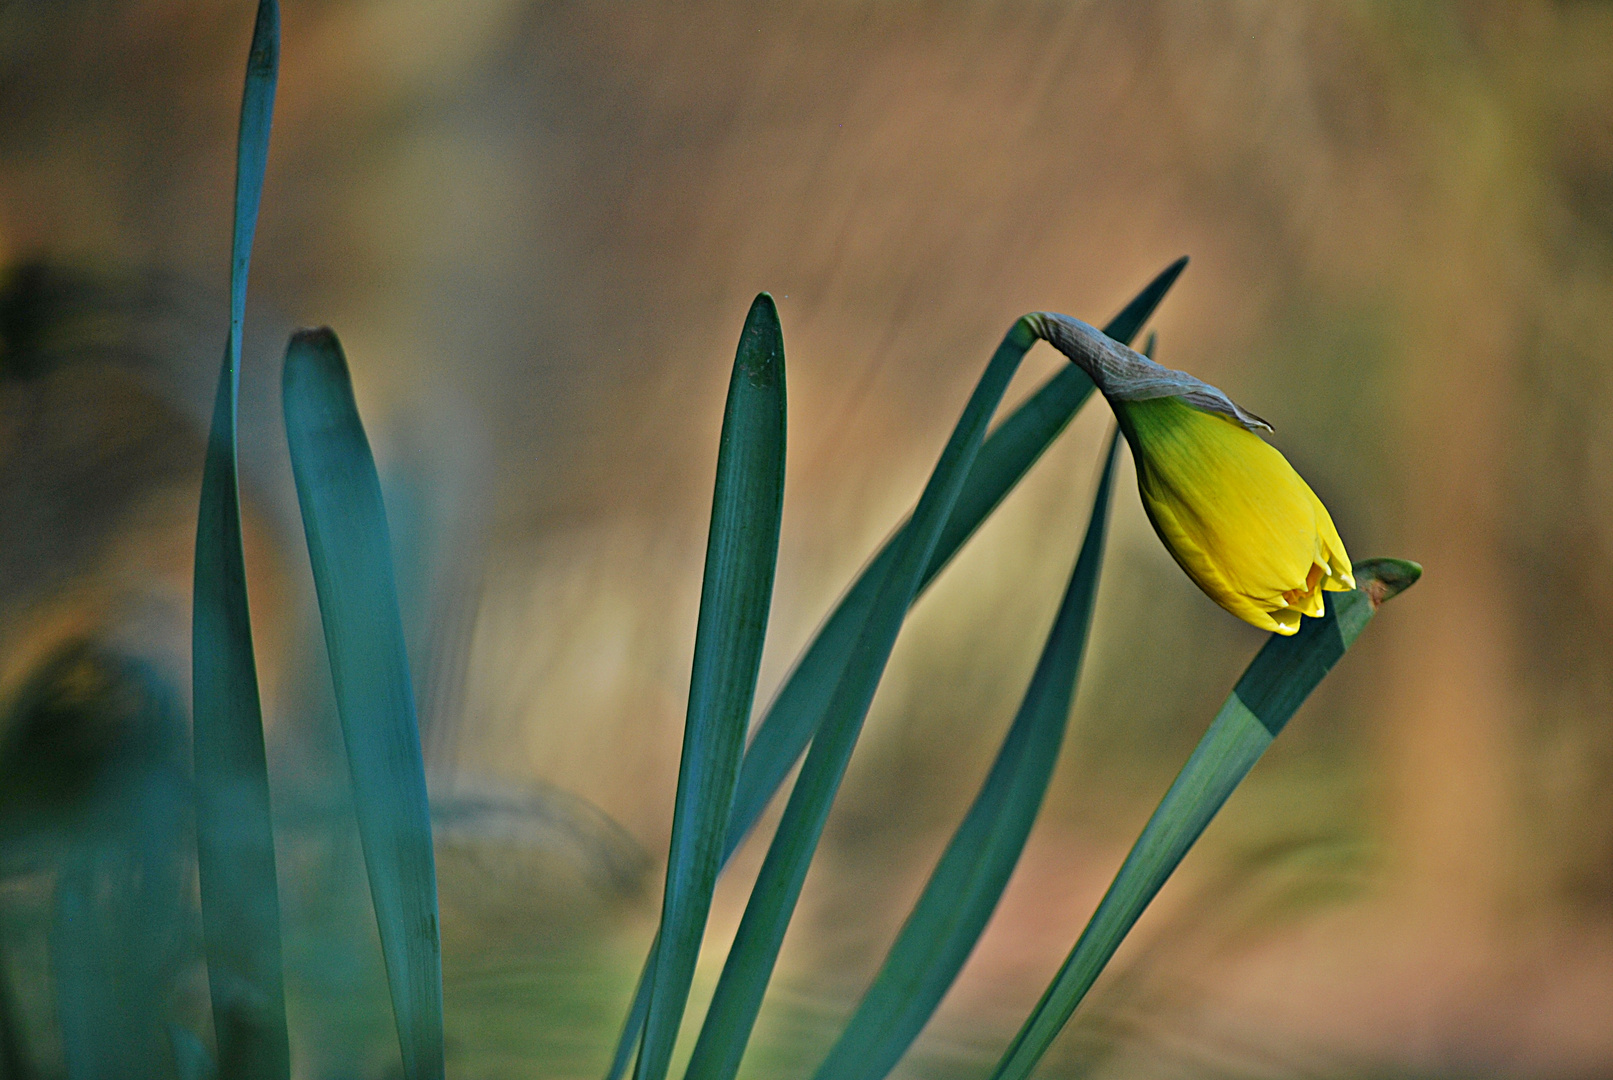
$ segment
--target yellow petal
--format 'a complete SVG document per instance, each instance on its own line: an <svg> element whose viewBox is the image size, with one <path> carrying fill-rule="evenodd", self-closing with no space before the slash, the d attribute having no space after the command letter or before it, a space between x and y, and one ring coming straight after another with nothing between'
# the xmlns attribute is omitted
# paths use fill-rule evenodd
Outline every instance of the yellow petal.
<svg viewBox="0 0 1613 1080"><path fill-rule="evenodd" d="M1324 612L1321 591L1354 588L1347 555L1326 508L1278 451L1248 429L1219 415L1204 412L1175 397L1112 402L1136 458L1139 489L1147 513L1166 548L1195 583L1223 608L1254 625L1284 633L1296 632L1301 615L1319 616Z"/></svg>
<svg viewBox="0 0 1613 1080"><path fill-rule="evenodd" d="M1301 613L1296 610L1289 609L1284 611L1275 612L1268 616L1273 622L1271 629L1284 636L1290 636L1298 632L1301 617Z"/></svg>

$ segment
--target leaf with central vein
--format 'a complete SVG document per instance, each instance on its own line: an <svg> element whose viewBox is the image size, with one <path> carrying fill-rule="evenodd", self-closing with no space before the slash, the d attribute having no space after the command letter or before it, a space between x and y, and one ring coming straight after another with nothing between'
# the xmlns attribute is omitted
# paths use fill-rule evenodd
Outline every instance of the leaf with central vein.
<svg viewBox="0 0 1613 1080"><path fill-rule="evenodd" d="M406 1080L440 1080L444 1074L441 958L435 868L425 775L414 699L391 561L391 547L376 469L355 403L346 361L335 335L324 329L297 332L288 345L283 371L283 395L286 432L346 750L356 816L380 938Z"/></svg>
<svg viewBox="0 0 1613 1080"><path fill-rule="evenodd" d="M231 319L206 452L198 518L193 593L193 752L200 896L209 984L221 1075L248 1080L283 1080L290 1072L282 977L278 896L261 712L251 634L240 521L237 456L239 369L248 268L266 164L278 60L278 10L274 0L262 0L258 7L240 112L231 268Z"/></svg>
<svg viewBox="0 0 1613 1080"><path fill-rule="evenodd" d="M1415 582L1422 570L1413 563L1377 558L1354 565L1358 590L1325 593L1325 617L1304 619L1300 631L1290 638L1273 634L1249 666L1143 830L1073 950L997 1066L991 1080L1026 1080L1142 913L1204 829L1305 699L1356 639L1381 603Z"/></svg>
<svg viewBox="0 0 1613 1080"><path fill-rule="evenodd" d="M777 309L765 292L754 300L741 336L732 373L721 435L685 732L670 846L664 899L647 1016L636 1074L638 1080L663 1080L687 1000L721 862L723 842L758 675L776 565L783 497L786 421L784 354Z"/></svg>
<svg viewBox="0 0 1613 1080"><path fill-rule="evenodd" d="M956 831L863 1000L816 1073L816 1080L883 1080L928 1021L969 956L994 911L1022 851L1045 795L1062 740L1086 643L1099 577L1119 439L1111 435L1086 534L1070 582L1021 706L974 804Z"/></svg>
<svg viewBox="0 0 1613 1080"><path fill-rule="evenodd" d="M742 762L723 855L725 864L757 821L812 738L906 527L904 523L867 565L807 646L755 729ZM1089 377L1068 363L992 432L980 449L918 586L921 593L1058 435L1094 389ZM1187 265L1185 256L1168 266L1106 325L1103 332L1128 344ZM648 1007L648 972L654 967L658 944L652 944L606 1080L619 1080L624 1075Z"/></svg>
<svg viewBox="0 0 1613 1080"><path fill-rule="evenodd" d="M736 1073L826 819L905 616L986 432L986 428L1019 364L1036 339L1024 319L1017 321L993 356L963 412L900 539L817 730L751 894L689 1064L688 1080L730 1080Z"/></svg>

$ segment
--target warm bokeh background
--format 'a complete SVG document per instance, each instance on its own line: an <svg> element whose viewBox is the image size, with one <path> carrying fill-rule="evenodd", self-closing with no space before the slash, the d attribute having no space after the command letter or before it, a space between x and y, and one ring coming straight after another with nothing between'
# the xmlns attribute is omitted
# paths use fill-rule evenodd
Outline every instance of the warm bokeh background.
<svg viewBox="0 0 1613 1080"><path fill-rule="evenodd" d="M996 339L1022 311L1053 308L1099 323L1177 254L1194 260L1156 318L1161 359L1209 379L1276 424L1275 440L1331 507L1352 554L1416 558L1427 576L1382 615L1228 806L1068 1031L1046 1075L1605 1075L1613 1066L1613 259L1613 6L1593 2L1391 3L656 3L386 0L285 0L280 96L249 304L244 430L254 597L280 805L339 779L327 712L306 673L317 642L278 415L278 354L292 325L329 322L343 336L390 489L437 790L496 793L523 813L467 813L443 861L450 1021L462 1075L594 1075L602 1065L659 900L723 387L748 300L760 288L778 298L788 347L791 430L784 536L763 695L868 553L910 504ZM0 458L0 698L65 642L87 636L188 680L188 569L201 434L223 335L233 137L251 3L13 0L0 13ZM749 1062L753 1075L804 1076L868 977L978 783L1025 683L1078 541L1107 414L1086 411L914 613L850 771ZM906 1069L909 1076L982 1076L1069 946L1129 842L1261 637L1211 606L1169 562L1124 485L1086 674L1048 806L995 924ZM373 956L351 970L293 973L294 1044L314 1073L336 1028L389 1052ZM363 907L296 889L313 856L289 841L281 857L290 923L311 942ZM746 895L738 879L720 891L715 959ZM1045 347L1032 356L1016 397L1061 362ZM326 999L373 1004L336 1018Z"/></svg>

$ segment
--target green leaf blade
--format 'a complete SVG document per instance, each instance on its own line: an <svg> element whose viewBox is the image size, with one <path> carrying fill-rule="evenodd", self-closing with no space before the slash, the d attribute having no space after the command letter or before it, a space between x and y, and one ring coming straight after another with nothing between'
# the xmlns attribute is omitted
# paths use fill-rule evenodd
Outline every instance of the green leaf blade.
<svg viewBox="0 0 1613 1080"><path fill-rule="evenodd" d="M347 754L355 808L407 1080L440 1080L444 1073L441 960L435 867L423 760L379 479L354 399L346 361L335 335L328 330L299 331L289 343L282 377L286 431Z"/></svg>
<svg viewBox="0 0 1613 1080"><path fill-rule="evenodd" d="M210 990L221 1070L251 1080L284 1080L290 1067L281 964L278 899L265 750L246 587L238 491L237 424L242 330L250 255L266 164L278 58L278 9L274 0L262 0L258 7L241 106L231 264L231 320L208 439L198 517L194 573L192 655L194 776L200 894Z"/></svg>
<svg viewBox="0 0 1613 1080"><path fill-rule="evenodd" d="M738 1069L809 866L846 767L900 629L991 419L1016 369L1035 339L1022 319L1015 324L993 356L948 441L899 543L818 728L754 887L690 1061L688 1080L731 1080Z"/></svg>
<svg viewBox="0 0 1613 1080"><path fill-rule="evenodd" d="M752 829L809 743L907 525L903 523L864 568L802 655L757 726L744 758L726 849L730 856ZM919 592L927 588L1072 419L1094 390L1091 380L1074 364L1066 364L991 432L980 449L924 573ZM1104 327L1105 334L1129 344L1189 262L1185 256L1166 267Z"/></svg>
<svg viewBox="0 0 1613 1080"><path fill-rule="evenodd" d="M1323 618L1304 620L1300 632L1291 637L1271 636L1244 674L1155 811L1057 975L997 1065L991 1080L1026 1080L1135 923L1208 824L1304 700L1354 641L1381 601L1414 582L1421 569L1397 560L1373 560L1356 564L1357 591L1325 594L1326 612Z"/></svg>
<svg viewBox="0 0 1613 1080"><path fill-rule="evenodd" d="M1084 541L1063 599L1019 711L973 804L952 838L864 998L815 1075L816 1080L882 1080L916 1039L969 957L996 908L1040 810L1062 741L1089 630L1101 568L1119 436L1110 438Z"/></svg>
<svg viewBox="0 0 1613 1080"><path fill-rule="evenodd" d="M907 526L904 522L866 565L808 644L756 726L743 757L723 855L725 865L758 821L813 737ZM925 571L919 592L928 586L1069 422L1094 389L1091 380L1073 364L1067 364L992 432L981 447ZM1166 267L1105 326L1104 333L1129 344L1189 262L1185 256ZM622 1080L642 1028L649 990L648 958L605 1080Z"/></svg>
<svg viewBox="0 0 1613 1080"><path fill-rule="evenodd" d="M637 1072L638 1080L661 1080L665 1076L687 1000L723 854L724 838L760 666L776 565L783 500L786 429L784 349L777 311L771 296L763 292L753 303L737 350L723 422L685 732L661 920Z"/></svg>
<svg viewBox="0 0 1613 1080"><path fill-rule="evenodd" d="M265 177L278 72L279 46L279 14L277 0L259 0L249 55L239 123L231 266L231 342L234 357L240 357L249 265Z"/></svg>

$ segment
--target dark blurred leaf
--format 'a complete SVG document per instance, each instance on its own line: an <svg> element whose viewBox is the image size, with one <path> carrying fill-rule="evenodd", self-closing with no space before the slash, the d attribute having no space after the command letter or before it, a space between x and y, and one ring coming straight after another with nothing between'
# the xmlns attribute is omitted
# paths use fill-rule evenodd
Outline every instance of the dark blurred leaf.
<svg viewBox="0 0 1613 1080"><path fill-rule="evenodd" d="M776 306L765 292L754 301L743 329L733 369L721 435L686 725L669 853L665 893L647 1015L636 1075L639 1080L663 1080L684 1011L723 854L723 844L759 670L775 571L783 497L786 421L784 350Z"/></svg>
<svg viewBox="0 0 1613 1080"><path fill-rule="evenodd" d="M231 268L231 321L205 459L196 541L193 610L193 705L195 796L202 911L213 1013L222 1073L230 1077L282 1080L290 1073L282 980L279 908L265 755L242 550L237 467L237 418L242 330L249 263L267 157L279 48L278 11L275 0L260 0L249 57L240 118Z"/></svg>
<svg viewBox="0 0 1613 1080"><path fill-rule="evenodd" d="M69 1080L114 1077L127 1062L123 1046L127 1033L122 1028L112 975L105 967L108 934L96 912L93 859L81 853L67 862L58 873L55 892L55 914L50 936L52 982L55 989L60 1036Z"/></svg>
<svg viewBox="0 0 1613 1080"><path fill-rule="evenodd" d="M56 893L49 953L64 1055L71 1076L159 1076L162 1008L189 945L181 940L188 923L189 787L184 773L185 721L177 693L152 667L92 643L80 640L68 642L33 671L0 723L0 830L7 872L55 869ZM0 962L0 1077L31 1075L27 1035L13 1006L8 973Z"/></svg>
<svg viewBox="0 0 1613 1080"><path fill-rule="evenodd" d="M1062 741L1089 630L1102 559L1119 437L1112 435L1086 533L1069 585L1017 716L976 799L946 849L863 1000L816 1074L817 1080L883 1080L928 1021L975 946L1008 883L1042 803Z"/></svg>
<svg viewBox="0 0 1613 1080"><path fill-rule="evenodd" d="M35 258L9 269L0 285L0 379L30 380L45 374L63 358L62 339L78 347L83 345L81 328L103 310L106 299L95 284L83 278L72 276Z"/></svg>
<svg viewBox="0 0 1613 1080"><path fill-rule="evenodd" d="M0 1080L29 1080L36 1075L31 1061L24 1029L10 985L10 980L4 953L0 953Z"/></svg>
<svg viewBox="0 0 1613 1080"><path fill-rule="evenodd" d="M54 846L72 838L127 825L130 803L142 783L159 782L176 791L183 779L186 731L177 692L150 667L85 640L73 639L59 648L31 672L0 722L0 842L6 870L41 867Z"/></svg>
<svg viewBox="0 0 1613 1080"><path fill-rule="evenodd" d="M169 1042L178 1080L213 1080L216 1074L211 1057L202 1041L191 1030L171 1023L168 1027Z"/></svg>
<svg viewBox="0 0 1613 1080"><path fill-rule="evenodd" d="M1073 950L993 1072L993 1080L1023 1080L1028 1077L1142 913L1222 805L1310 693L1357 638L1381 602L1413 584L1422 571L1415 563L1378 559L1355 564L1358 590L1325 594L1326 615L1305 619L1294 637L1271 636L1249 666L1143 830Z"/></svg>
<svg viewBox="0 0 1613 1080"><path fill-rule="evenodd" d="M904 522L861 572L803 652L754 731L743 758L723 856L725 864L755 824L813 737L870 609L907 526ZM925 589L1063 429L1094 389L1090 379L1071 363L1062 368L994 430L981 446L921 579L919 591ZM1107 324L1104 332L1128 344L1187 265L1185 256L1168 266ZM647 973L654 967L657 945L653 942L606 1079L620 1080L627 1067L648 1007Z"/></svg>
<svg viewBox="0 0 1613 1080"><path fill-rule="evenodd" d="M409 1080L440 1078L444 1070L441 965L435 866L423 760L379 480L354 399L346 361L335 335L327 329L295 333L288 347L282 376L286 430L347 755L354 802L400 1042L405 1077Z"/></svg>

